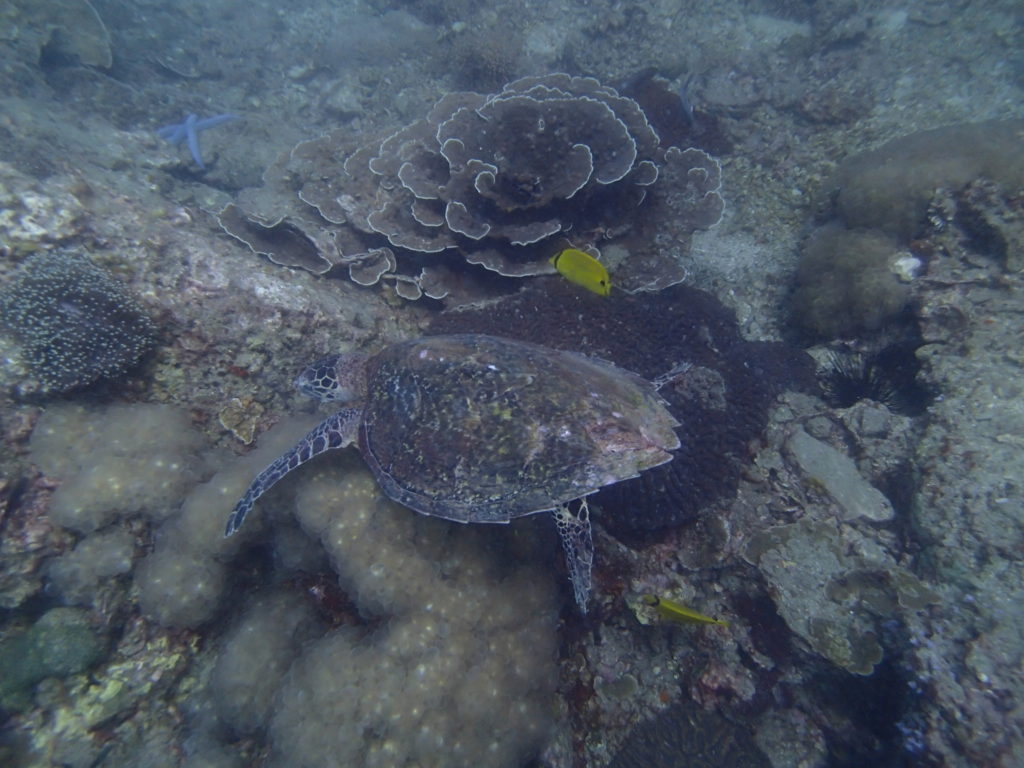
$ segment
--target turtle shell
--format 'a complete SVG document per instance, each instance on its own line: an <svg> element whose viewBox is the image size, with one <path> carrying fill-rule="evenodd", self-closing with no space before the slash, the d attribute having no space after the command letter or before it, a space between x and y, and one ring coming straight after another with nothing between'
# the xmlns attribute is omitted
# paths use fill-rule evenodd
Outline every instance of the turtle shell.
<svg viewBox="0 0 1024 768"><path fill-rule="evenodd" d="M471 334L426 337L390 346L368 362L367 395L359 437L360 450L386 495L418 512L464 522L506 522L513 518L548 510L666 462L679 443L673 428L678 425L649 381L600 359L492 336Z"/></svg>

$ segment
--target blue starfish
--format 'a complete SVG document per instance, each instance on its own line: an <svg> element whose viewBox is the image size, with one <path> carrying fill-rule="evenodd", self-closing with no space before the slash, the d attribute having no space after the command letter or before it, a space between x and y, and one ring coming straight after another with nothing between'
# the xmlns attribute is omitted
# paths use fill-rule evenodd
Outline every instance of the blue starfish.
<svg viewBox="0 0 1024 768"><path fill-rule="evenodd" d="M200 131L216 126L233 119L240 119L238 115L228 114L223 114L199 120L195 114L189 114L183 122L166 126L158 129L157 134L176 146L185 140L195 162L200 168L206 170L201 156L198 137Z"/></svg>

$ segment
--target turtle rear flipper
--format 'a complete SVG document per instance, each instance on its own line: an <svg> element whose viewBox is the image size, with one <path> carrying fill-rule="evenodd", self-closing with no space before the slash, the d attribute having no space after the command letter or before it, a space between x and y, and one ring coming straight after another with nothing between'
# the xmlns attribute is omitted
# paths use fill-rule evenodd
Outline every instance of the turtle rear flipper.
<svg viewBox="0 0 1024 768"><path fill-rule="evenodd" d="M564 549L569 576L573 587L575 600L582 614L587 614L587 602L591 588L591 572L594 554L588 504L586 497L579 499L577 512L573 513L569 504L562 505L553 511L559 535Z"/></svg>
<svg viewBox="0 0 1024 768"><path fill-rule="evenodd" d="M288 473L318 455L327 451L346 447L353 444L362 415L362 409L346 408L327 418L312 430L288 452L279 457L256 476L244 495L235 506L227 522L224 536L229 536L238 530L258 499Z"/></svg>

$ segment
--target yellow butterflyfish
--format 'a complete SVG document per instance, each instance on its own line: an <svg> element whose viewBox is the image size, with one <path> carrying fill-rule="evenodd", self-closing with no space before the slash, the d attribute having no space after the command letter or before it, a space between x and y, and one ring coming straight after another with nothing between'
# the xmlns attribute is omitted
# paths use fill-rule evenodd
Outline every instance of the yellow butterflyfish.
<svg viewBox="0 0 1024 768"><path fill-rule="evenodd" d="M605 266L593 256L581 250L573 248L563 250L551 257L550 262L560 274L570 281L602 296L610 296L611 286L611 281Z"/></svg>
<svg viewBox="0 0 1024 768"><path fill-rule="evenodd" d="M662 618L682 623L694 623L713 624L728 628L728 622L705 615L671 600L660 598L651 594L643 594L641 599L645 604L652 607Z"/></svg>

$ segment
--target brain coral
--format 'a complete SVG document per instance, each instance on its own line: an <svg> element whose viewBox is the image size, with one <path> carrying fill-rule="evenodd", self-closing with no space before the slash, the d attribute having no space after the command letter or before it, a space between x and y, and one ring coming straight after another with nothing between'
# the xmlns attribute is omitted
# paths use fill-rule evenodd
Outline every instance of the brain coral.
<svg viewBox="0 0 1024 768"><path fill-rule="evenodd" d="M617 283L624 288L646 286L667 270L675 283L683 277L674 253L653 248L653 233L644 232L633 219L641 204L660 221L679 221L682 232L668 232L685 247L689 233L715 225L722 215L719 163L700 150L663 147L639 104L591 78L556 74L519 79L490 96L466 92L446 94L425 117L381 140L359 147L348 145L345 135L335 133L298 145L287 158L268 171L266 188L248 191L219 215L223 229L276 262L321 273L344 267L354 281L369 286L384 277L406 298L442 298L465 284L468 263L510 278L553 272L547 260L571 233L573 244L594 246L632 229L649 253L632 258Z"/></svg>
<svg viewBox="0 0 1024 768"><path fill-rule="evenodd" d="M154 342L155 327L125 286L82 254L61 251L41 253L27 259L0 293L0 315L4 327L21 342L25 358L47 392L62 392L86 386L99 380L119 377L135 365Z"/></svg>

